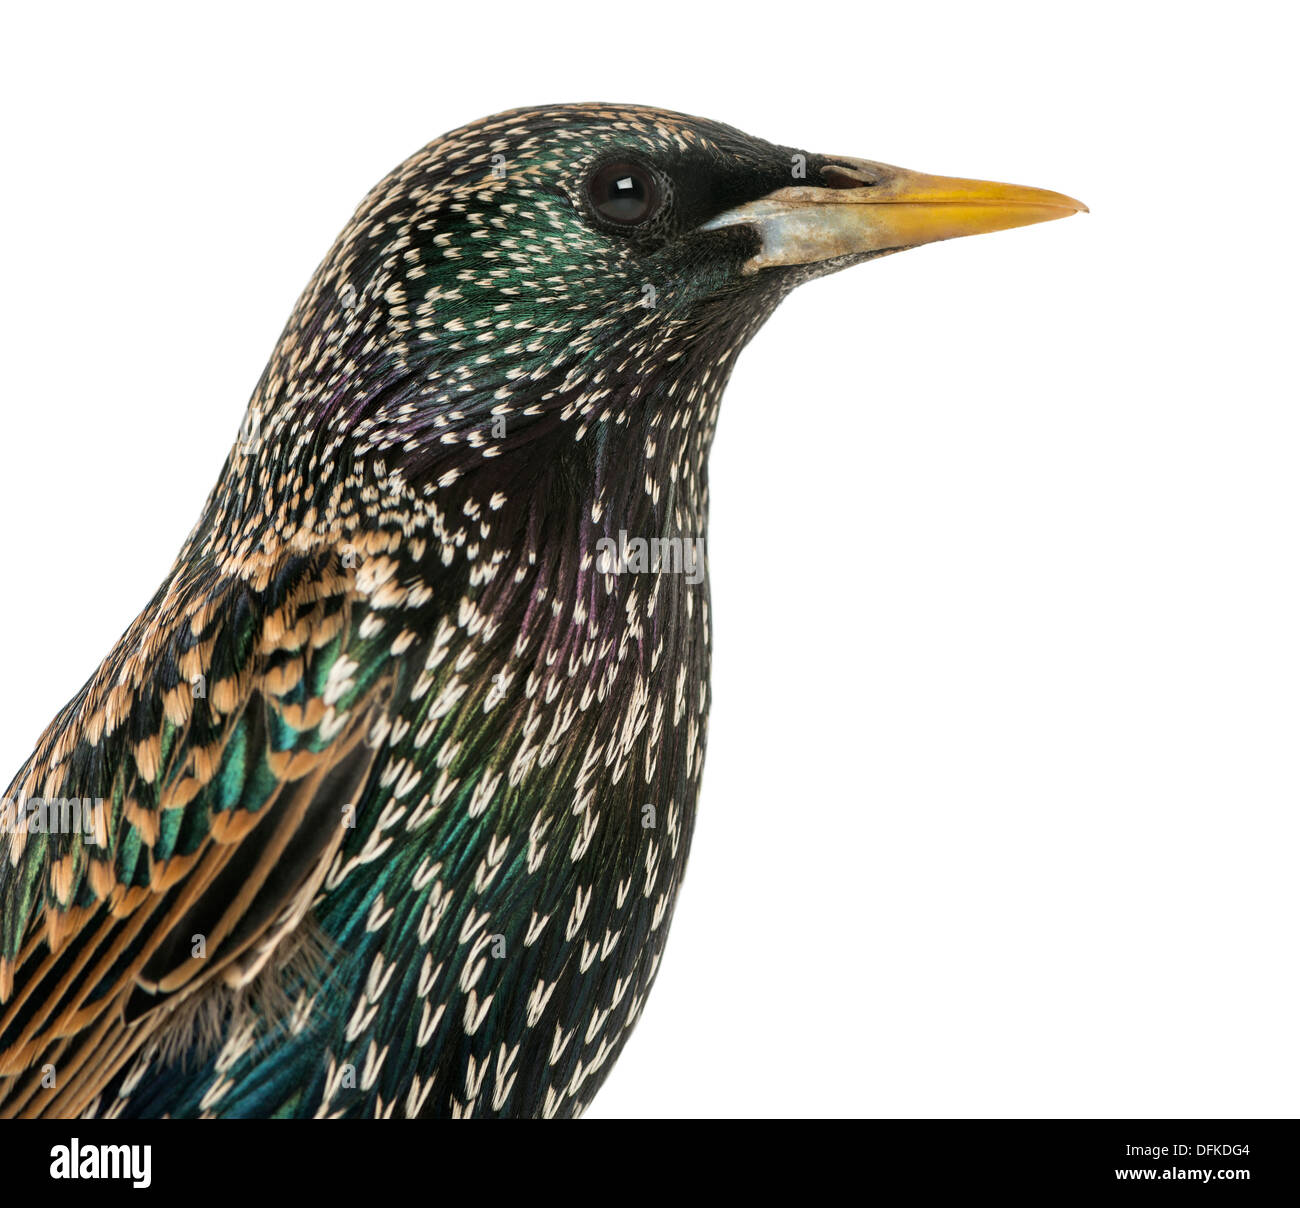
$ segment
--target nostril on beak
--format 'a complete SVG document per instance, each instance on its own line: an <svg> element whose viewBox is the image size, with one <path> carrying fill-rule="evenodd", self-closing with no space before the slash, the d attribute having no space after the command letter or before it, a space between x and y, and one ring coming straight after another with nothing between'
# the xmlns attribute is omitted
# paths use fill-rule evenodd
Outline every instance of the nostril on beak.
<svg viewBox="0 0 1300 1208"><path fill-rule="evenodd" d="M879 180L871 173L862 169L835 164L827 164L820 170L826 187L833 189L853 189L874 186Z"/></svg>

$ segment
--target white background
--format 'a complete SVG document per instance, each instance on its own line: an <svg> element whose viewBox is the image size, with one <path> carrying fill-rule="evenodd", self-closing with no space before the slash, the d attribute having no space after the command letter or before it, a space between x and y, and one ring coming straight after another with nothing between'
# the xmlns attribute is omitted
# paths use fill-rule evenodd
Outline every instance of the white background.
<svg viewBox="0 0 1300 1208"><path fill-rule="evenodd" d="M1093 208L1071 220L920 249L807 286L786 303L739 362L712 459L716 695L696 848L657 990L591 1115L1119 1116L1294 1115L1300 1111L1296 973L1297 733L1300 692L1295 308L1296 155L1284 6L1171 4L673 5L492 3L386 4L10 9L3 23L3 412L0 783L149 597L199 511L293 300L362 194L393 165L445 129L506 107L557 100L628 100L708 115L782 144L1066 191Z"/></svg>

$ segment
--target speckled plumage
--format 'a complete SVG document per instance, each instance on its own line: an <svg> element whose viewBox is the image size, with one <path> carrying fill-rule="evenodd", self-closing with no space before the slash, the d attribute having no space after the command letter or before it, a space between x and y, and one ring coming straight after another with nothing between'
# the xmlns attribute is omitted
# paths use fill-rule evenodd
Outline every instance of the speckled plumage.
<svg viewBox="0 0 1300 1208"><path fill-rule="evenodd" d="M0 834L0 1114L135 1116L572 1116L588 1104L624 1043L657 973L692 834L709 710L708 579L649 571L610 574L594 560L602 537L704 538L708 511L706 464L720 397L739 350L793 284L861 257L745 275L753 231L698 229L707 218L783 187L800 157L814 180L828 162L708 122L643 108L590 105L522 110L459 129L416 154L370 192L304 292L253 396L245 424L200 520L154 599L40 740L7 798L103 798L93 834ZM667 166L675 192L662 222L615 233L594 222L580 189L593 161L628 147Z"/></svg>

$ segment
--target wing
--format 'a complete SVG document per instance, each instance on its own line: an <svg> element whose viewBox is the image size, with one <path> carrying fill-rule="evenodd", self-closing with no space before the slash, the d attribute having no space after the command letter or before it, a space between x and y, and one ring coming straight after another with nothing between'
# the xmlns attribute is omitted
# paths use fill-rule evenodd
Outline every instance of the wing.
<svg viewBox="0 0 1300 1208"><path fill-rule="evenodd" d="M179 568L89 682L51 725L6 795L0 847L0 1116L80 1114L135 1051L203 988L244 985L257 974L280 940L301 921L345 830L345 807L359 799L376 762L370 732L382 726L399 670L377 625L363 626L365 605L338 550L271 560L255 575L235 579L204 566Z"/></svg>

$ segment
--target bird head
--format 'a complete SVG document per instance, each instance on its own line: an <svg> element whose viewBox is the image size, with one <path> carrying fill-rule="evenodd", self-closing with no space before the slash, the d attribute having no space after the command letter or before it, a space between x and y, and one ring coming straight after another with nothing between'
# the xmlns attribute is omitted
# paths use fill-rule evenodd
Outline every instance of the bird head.
<svg viewBox="0 0 1300 1208"><path fill-rule="evenodd" d="M712 434L716 405L737 353L790 289L809 279L919 244L1060 218L1086 208L1065 195L1032 188L924 175L871 161L777 146L719 123L650 108L591 104L519 109L455 130L417 153L370 192L305 291L254 398L263 463L252 476L270 484L287 464L298 468L304 510L321 483L393 475L426 496L472 473L485 482L536 473L554 451L592 434L631 433L631 447L661 448L661 436L683 457L702 463Z"/></svg>

